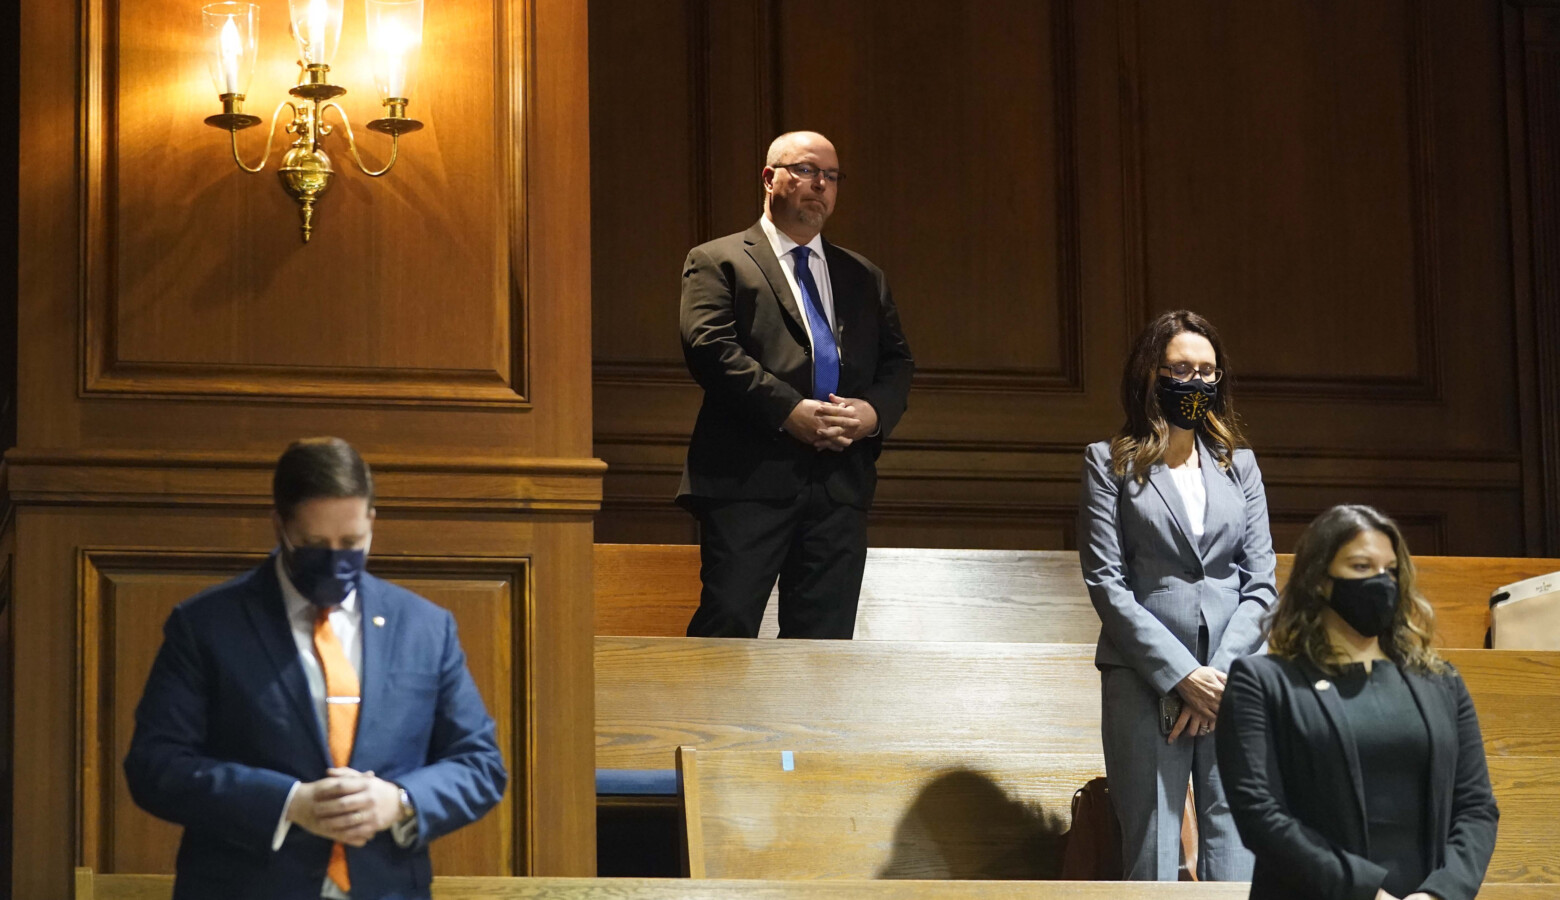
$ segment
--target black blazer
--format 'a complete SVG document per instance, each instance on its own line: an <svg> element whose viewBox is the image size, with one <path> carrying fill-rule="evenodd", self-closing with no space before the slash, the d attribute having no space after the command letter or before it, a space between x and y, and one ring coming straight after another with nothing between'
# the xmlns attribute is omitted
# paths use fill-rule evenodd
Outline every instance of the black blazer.
<svg viewBox="0 0 1560 900"><path fill-rule="evenodd" d="M1385 878L1385 869L1369 860L1363 783L1354 742L1337 691L1328 676L1309 662L1268 656L1237 658L1230 670L1216 729L1217 756L1226 793L1242 840L1257 858L1250 897L1371 900ZM1403 674L1427 727L1430 739L1428 853L1433 871L1418 888L1446 900L1473 900L1482 881L1495 844L1498 811L1490 786L1482 740L1471 698L1455 669L1436 676L1403 669Z"/></svg>
<svg viewBox="0 0 1560 900"><path fill-rule="evenodd" d="M693 498L786 500L797 496L811 475L824 483L834 501L867 509L876 487L875 459L906 408L914 365L884 273L861 256L825 241L841 366L838 394L871 402L879 418L880 434L857 442L843 452L815 451L781 429L794 406L812 393L812 351L801 311L762 227L756 223L745 232L724 237L691 249L683 270L680 327L686 366L706 393L694 429L677 498L681 504Z"/></svg>

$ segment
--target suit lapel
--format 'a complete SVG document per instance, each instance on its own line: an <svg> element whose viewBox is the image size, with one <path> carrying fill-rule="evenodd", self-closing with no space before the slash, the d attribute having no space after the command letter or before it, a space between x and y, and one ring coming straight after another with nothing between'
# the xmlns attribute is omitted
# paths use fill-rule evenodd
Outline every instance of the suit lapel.
<svg viewBox="0 0 1560 900"><path fill-rule="evenodd" d="M386 669L390 656L390 637L398 623L389 615L381 582L366 573L360 581L358 598L361 617L359 632L362 644L362 670L359 675L361 699L352 756L353 767L357 769L360 755L376 733L386 701Z"/></svg>
<svg viewBox="0 0 1560 900"><path fill-rule="evenodd" d="M834 321L834 329L838 351L843 365L845 350L845 344L848 316L845 314L853 296L850 274L844 264L845 252L824 239L823 244L833 303Z"/></svg>
<svg viewBox="0 0 1560 900"><path fill-rule="evenodd" d="M745 250L764 275L771 289L781 306L793 320L796 327L806 334L803 315L791 290L768 238L761 225L756 223L744 234Z"/></svg>
<svg viewBox="0 0 1560 900"><path fill-rule="evenodd" d="M1151 466L1149 473L1149 482L1156 490L1167 507L1176 526L1187 545L1201 559L1198 543L1191 530L1188 516L1179 491L1167 466L1162 461Z"/></svg>
<svg viewBox="0 0 1560 900"><path fill-rule="evenodd" d="M1230 522L1233 512L1231 502L1234 498L1228 472L1219 466L1218 462L1200 437L1197 442L1206 495L1206 506L1204 516L1204 532L1198 543L1199 552L1205 561L1220 534Z"/></svg>
<svg viewBox="0 0 1560 900"><path fill-rule="evenodd" d="M249 596L246 608L259 640L277 670L278 680L297 714L305 724L305 731L315 737L314 744L325 767L331 766L326 741L318 720L287 615L276 570L277 557L274 552L256 572L255 589Z"/></svg>
<svg viewBox="0 0 1560 900"><path fill-rule="evenodd" d="M1309 689L1316 698L1332 727L1346 761L1360 827L1360 834L1368 839L1368 823L1362 775L1355 739L1348 724L1337 685L1324 673L1306 661L1302 661L1302 672L1312 679Z"/></svg>

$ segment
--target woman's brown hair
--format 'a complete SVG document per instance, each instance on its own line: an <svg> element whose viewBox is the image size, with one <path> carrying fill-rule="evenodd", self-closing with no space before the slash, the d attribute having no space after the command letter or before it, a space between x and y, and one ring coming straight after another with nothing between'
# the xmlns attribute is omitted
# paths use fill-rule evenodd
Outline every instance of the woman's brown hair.
<svg viewBox="0 0 1560 900"><path fill-rule="evenodd" d="M1423 672L1443 672L1445 665L1433 648L1434 611L1417 588L1415 569L1405 541L1395 521L1371 507L1362 505L1340 505L1327 510L1309 524L1298 540L1292 569L1271 616L1269 647L1271 654L1288 658L1302 658L1335 675L1342 660L1332 645L1323 621L1323 612L1327 607L1328 570L1340 549L1361 533L1374 530L1386 536L1394 549L1397 564L1398 604L1391 628L1379 637L1382 652L1400 665Z"/></svg>
<svg viewBox="0 0 1560 900"><path fill-rule="evenodd" d="M1167 345L1179 334L1190 332L1206 338L1215 350L1216 367L1225 373L1218 383L1216 397L1199 427L1221 467L1228 470L1235 449L1247 446L1232 403L1230 363L1217 331L1208 320L1188 309L1162 313L1139 333L1125 367L1121 385L1121 400L1126 421L1111 442L1111 464L1114 475L1120 479L1130 475L1139 483L1146 481L1149 468L1163 459L1169 443L1169 426L1160 407L1156 386Z"/></svg>

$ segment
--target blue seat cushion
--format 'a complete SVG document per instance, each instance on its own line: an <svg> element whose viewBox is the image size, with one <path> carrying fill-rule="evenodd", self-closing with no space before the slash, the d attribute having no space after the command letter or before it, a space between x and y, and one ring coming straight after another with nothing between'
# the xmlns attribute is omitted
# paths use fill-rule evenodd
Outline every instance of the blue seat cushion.
<svg viewBox="0 0 1560 900"><path fill-rule="evenodd" d="M597 795L673 796L677 795L677 772L673 769L597 769L595 775Z"/></svg>

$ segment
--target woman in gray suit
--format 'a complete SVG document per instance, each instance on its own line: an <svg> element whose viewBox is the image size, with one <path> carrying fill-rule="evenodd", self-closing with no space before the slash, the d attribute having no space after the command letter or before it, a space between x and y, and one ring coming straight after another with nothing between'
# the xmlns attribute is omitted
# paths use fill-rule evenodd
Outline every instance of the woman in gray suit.
<svg viewBox="0 0 1560 900"><path fill-rule="evenodd" d="M1262 476L1237 424L1230 395L1227 359L1215 328L1199 315L1185 310L1163 313L1139 335L1124 371L1121 392L1126 422L1115 437L1086 448L1078 528L1082 572L1102 624L1095 661L1102 674L1102 738L1109 789L1122 828L1124 877L1135 880L1176 880L1178 871L1181 823L1189 778L1193 787L1199 834L1198 877L1204 880L1248 880L1254 863L1235 830L1216 764L1213 731L1230 663L1260 647L1264 615L1276 598L1273 555Z"/></svg>

